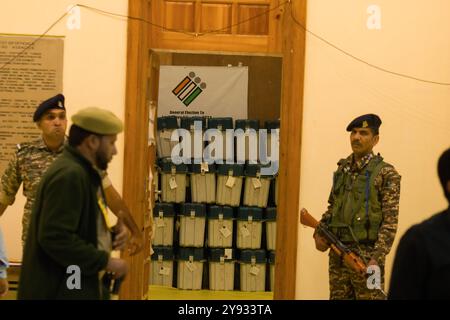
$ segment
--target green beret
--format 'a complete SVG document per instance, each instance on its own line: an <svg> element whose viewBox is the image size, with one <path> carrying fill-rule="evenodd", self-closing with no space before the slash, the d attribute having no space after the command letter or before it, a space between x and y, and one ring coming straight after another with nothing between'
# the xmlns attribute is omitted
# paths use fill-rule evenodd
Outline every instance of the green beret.
<svg viewBox="0 0 450 320"><path fill-rule="evenodd" d="M72 122L79 127L90 132L102 135L108 135L117 134L123 131L123 124L121 120L115 115L111 112L107 110L95 107L89 107L79 111L71 117Z"/></svg>

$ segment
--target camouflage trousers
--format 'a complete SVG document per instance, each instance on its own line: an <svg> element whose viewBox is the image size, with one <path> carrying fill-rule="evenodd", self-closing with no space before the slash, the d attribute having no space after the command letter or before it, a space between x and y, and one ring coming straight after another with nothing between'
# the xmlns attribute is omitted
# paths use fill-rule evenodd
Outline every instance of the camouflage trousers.
<svg viewBox="0 0 450 320"><path fill-rule="evenodd" d="M368 278L361 276L345 265L341 258L330 249L329 260L329 274L330 296L330 300L385 300L386 298L382 292L368 285ZM361 254L368 264L371 254L373 247L361 245ZM377 261L380 268L380 281L381 289L384 290L384 272L385 260L383 257L382 261ZM359 253L358 249L352 248L352 252Z"/></svg>

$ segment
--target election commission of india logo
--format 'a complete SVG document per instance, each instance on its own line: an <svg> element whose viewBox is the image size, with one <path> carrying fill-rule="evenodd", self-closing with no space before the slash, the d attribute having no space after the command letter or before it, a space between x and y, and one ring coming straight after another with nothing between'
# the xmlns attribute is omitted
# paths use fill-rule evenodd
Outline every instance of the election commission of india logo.
<svg viewBox="0 0 450 320"><path fill-rule="evenodd" d="M206 88L206 83L202 81L200 77L196 76L195 72L191 72L171 91L187 108Z"/></svg>

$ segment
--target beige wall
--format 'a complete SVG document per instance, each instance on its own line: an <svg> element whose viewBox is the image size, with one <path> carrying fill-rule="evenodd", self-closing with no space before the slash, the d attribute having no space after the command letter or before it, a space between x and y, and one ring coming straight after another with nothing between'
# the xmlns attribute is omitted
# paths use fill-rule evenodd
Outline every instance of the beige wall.
<svg viewBox="0 0 450 320"><path fill-rule="evenodd" d="M66 105L69 117L81 108L93 105L108 108L122 118L124 118L126 58L127 20L108 17L81 8L81 29L70 30L66 27L67 17L62 20L50 31L49 35L65 35L64 49L63 92L66 98ZM0 33L41 34L71 6L78 2L67 0L2 0L0 15ZM21 216L23 211L24 199L21 192L13 206L8 208L0 222L5 237L8 253L11 260L21 260L21 244L20 240L21 228ZM122 186L123 147L123 133L117 140L118 153L110 164L109 174L117 190L121 192ZM128 0L85 0L83 4L120 14L127 14L128 8Z"/></svg>
<svg viewBox="0 0 450 320"><path fill-rule="evenodd" d="M440 153L450 145L450 95L448 87L430 85L385 74L356 62L308 35L307 39L302 161L301 206L307 207L314 216L319 218L326 208L326 203L336 162L350 153L348 133L344 130L349 121L358 115L369 112L378 113L383 120L380 143L375 149L403 175L399 235L412 224L420 221L446 205L436 175L436 160ZM308 28L352 53L382 67L424 78L450 82L450 45L448 41L450 21L444 17L450 10L450 4L447 0L417 1L314 0L308 2ZM124 116L127 21L100 15L81 9L81 30L67 30L64 19L49 33L53 35L65 35L64 86L69 116L83 106L96 105L108 107L118 115ZM0 32L35 34L42 32L74 2L63 0L3 0L0 15ZM326 299L328 294L327 256L313 249L312 230L300 227L298 264L297 299ZM0 220L11 259L21 259L20 234L20 218L23 206L23 196L18 196L15 205L9 208ZM123 140L122 134L118 140L119 153L111 163L110 175L117 189L122 190ZM127 14L127 0L91 0L82 3L121 14ZM382 30L367 30L367 6L377 4L381 7ZM393 255L387 260L387 274L389 278Z"/></svg>
<svg viewBox="0 0 450 320"><path fill-rule="evenodd" d="M450 87L426 84L380 72L353 60L308 34L307 38L301 180L301 207L306 207L318 219L326 209L333 173L339 159L350 154L349 135L345 130L348 123L357 116L366 113L377 113L383 121L380 131L380 142L374 150L394 165L402 176L399 230L393 249L387 259L387 279L389 280L395 249L400 236L413 224L419 222L447 205L437 177L436 162L442 151L450 146ZM316 0L308 2L308 28L336 45L369 62L388 69L422 78L450 83L450 21L448 17L450 2L446 0L418 1L399 0L395 1L383 0L370 1L356 0L337 1ZM328 299L328 260L326 254L315 251L312 236L312 230L301 227L299 231L297 299ZM365 26L369 15L365 12L370 4L378 4L381 10L381 30L370 30Z"/></svg>

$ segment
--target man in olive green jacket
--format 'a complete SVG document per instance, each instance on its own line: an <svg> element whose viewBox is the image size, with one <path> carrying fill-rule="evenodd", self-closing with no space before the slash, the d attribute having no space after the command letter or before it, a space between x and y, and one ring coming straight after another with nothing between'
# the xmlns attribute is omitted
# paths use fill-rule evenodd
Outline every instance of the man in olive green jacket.
<svg viewBox="0 0 450 320"><path fill-rule="evenodd" d="M39 185L35 204L32 211L29 231L24 250L18 293L18 299L100 299L109 297L107 288L102 285L101 276L106 272L111 273L114 278L121 278L127 274L127 265L124 260L110 257L112 246L112 227L108 222L104 194L98 170L106 170L108 163L117 152L115 145L117 134L123 130L123 124L116 116L107 110L96 108L87 108L80 111L72 117L73 124L69 134L69 145L65 147L63 153L49 168Z"/></svg>
<svg viewBox="0 0 450 320"><path fill-rule="evenodd" d="M58 94L40 103L34 112L33 119L41 133L38 139L18 144L17 148L1 178L0 189L0 217L4 213L8 206L13 204L17 193L21 185L23 186L23 193L26 199L22 220L22 245L25 245L31 213L40 180L47 169L61 154L67 141L65 134L67 124L65 98L63 94ZM143 249L143 239L142 234L135 222L128 207L110 181L106 172L102 172L102 183L109 208L118 219L115 229L123 231L115 237L115 243L124 243L119 249L125 246L128 238L128 229L131 233L131 237L128 242L128 250L131 256ZM123 223L127 227L122 229Z"/></svg>

